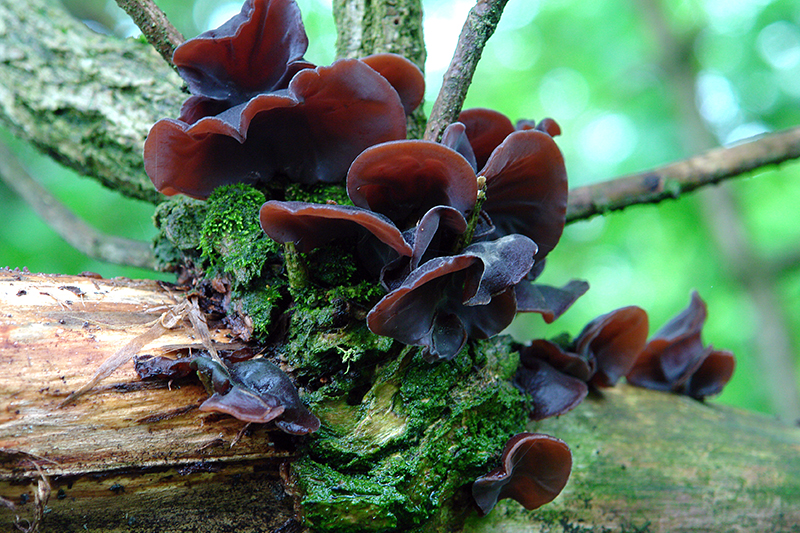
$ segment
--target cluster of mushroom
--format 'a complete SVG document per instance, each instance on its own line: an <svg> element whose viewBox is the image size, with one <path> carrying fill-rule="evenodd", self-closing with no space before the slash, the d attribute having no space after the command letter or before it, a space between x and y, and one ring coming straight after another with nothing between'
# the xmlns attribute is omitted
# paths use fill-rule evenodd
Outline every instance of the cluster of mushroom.
<svg viewBox="0 0 800 533"><path fill-rule="evenodd" d="M699 400L719 393L732 376L735 364L732 353L704 346L701 339L701 331L707 315L706 306L697 293L693 292L690 305L666 324L647 343L648 317L644 310L634 306L618 309L595 319L567 346L561 346L554 342L545 340L536 340L520 349L520 366L515 377L515 384L529 395L531 418L538 420L565 413L580 403L588 393L588 385L599 387L611 387L624 375L630 384L651 389L685 394Z"/></svg>
<svg viewBox="0 0 800 533"><path fill-rule="evenodd" d="M613 387L624 375L630 384L651 389L685 394L699 400L720 392L732 376L735 365L734 355L702 344L701 333L707 314L706 305L694 291L689 306L658 330L648 342L648 316L643 309L633 306L618 309L592 320L575 339L563 346L548 340L535 340L520 349L520 364L515 377L515 385L528 395L530 418L540 420L562 414L577 406L586 396L590 387ZM487 514L499 499L512 498L528 509L534 509L552 500L564 488L570 473L571 455L564 441L542 434L522 433L511 438L502 453L499 468L477 479L472 488L473 496L481 512Z"/></svg>
<svg viewBox="0 0 800 533"><path fill-rule="evenodd" d="M246 0L240 13L219 27L187 41L176 49L172 60L192 95L183 104L179 119L162 119L152 127L144 146L145 170L158 190L166 195L183 194L204 200L218 186L235 183L263 185L278 178L305 184L340 182L354 158L365 149L377 143L406 138L406 115L422 101L425 83L417 66L395 54L380 54L361 59L338 60L328 67L316 67L303 58L309 44L299 9L294 0Z"/></svg>
<svg viewBox="0 0 800 533"><path fill-rule="evenodd" d="M572 282L562 289L533 285L529 282L541 271L537 267L560 238L565 222L567 180L561 153L545 127L556 128L554 121L543 122L543 129L514 130L513 126L497 145L479 142L509 120L499 113L483 109L466 111L445 132L442 142L407 140L378 144L362 152L350 166L346 179L347 194L355 206L269 201L260 210L262 229L276 242L292 242L303 252L336 240L359 241L361 264L377 276L388 292L368 313L367 326L376 334L392 337L406 344L422 346L428 361L451 359L462 349L468 337L486 339L507 327L518 311L540 312L550 322L562 313L589 287L585 282Z"/></svg>
<svg viewBox="0 0 800 533"><path fill-rule="evenodd" d="M406 140L406 118L421 102L425 84L418 68L401 56L386 54L338 61L320 68L303 59L308 43L295 0L247 0L240 13L218 28L178 46L172 59L191 92L178 118L156 122L145 143L145 169L159 192L205 199L219 186L240 182L279 191L287 182L307 184L344 182L351 205L286 201L281 197L265 202L259 213L261 228L274 241L293 244L300 253L342 242L355 246L360 268L382 284L387 293L366 315L370 331L422 348L427 361L452 360L470 338L488 338L505 329L518 312L537 312L549 323L566 311L589 287L583 280L558 288L533 283L564 232L568 187L563 157L553 138L561 132L554 120L510 122L503 114L484 109L466 110L446 129L441 142ZM704 347L699 339L706 308L695 294L689 309L661 329L647 345L647 313L636 307L623 308L595 319L568 347L542 340L523 347L515 384L529 396L531 417L537 420L564 413L582 401L590 386L611 386L625 375L632 384L682 392L698 398L719 392L733 371L732 355ZM273 422L287 433L302 434L317 430L320 422L303 406L291 381L278 367L263 359L219 361L202 355L186 359L140 363L143 374L161 372L170 378L196 370L211 395L200 409L224 412L248 422ZM521 434L512 438L503 453L502 467L475 482L472 494L484 514L500 499L512 497L532 509L553 499L567 483L572 457L565 443L547 435Z"/></svg>

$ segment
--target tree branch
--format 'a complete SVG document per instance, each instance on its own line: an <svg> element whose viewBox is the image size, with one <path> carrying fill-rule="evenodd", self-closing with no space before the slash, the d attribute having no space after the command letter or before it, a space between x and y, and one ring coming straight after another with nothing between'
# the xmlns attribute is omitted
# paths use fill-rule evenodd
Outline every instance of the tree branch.
<svg viewBox="0 0 800 533"><path fill-rule="evenodd" d="M159 53L170 66L174 68L172 57L175 48L184 41L184 37L171 23L163 11L151 0L117 0L117 4L129 15L140 29L147 40Z"/></svg>
<svg viewBox="0 0 800 533"><path fill-rule="evenodd" d="M727 148L718 148L697 156L652 170L591 185L580 187L570 191L567 213L567 221L572 222L610 211L620 210L632 205L659 202L666 199L675 198L687 192L753 171L760 168L800 158L800 126L786 131L758 136L747 142Z"/></svg>
<svg viewBox="0 0 800 533"><path fill-rule="evenodd" d="M424 72L426 53L423 36L422 0L398 0L391 2L373 2L362 0L336 0L333 4L333 15L337 30L337 58L358 58L377 53L396 53L408 59ZM409 121L408 134L409 138L420 138L424 129L426 120L422 104L412 114Z"/></svg>
<svg viewBox="0 0 800 533"><path fill-rule="evenodd" d="M72 17L55 1L31 0L24 2L0 2L0 38L3 44L0 50L0 122L8 127L12 134L35 145L61 163L125 195L155 203L163 199L144 173L142 153L144 141L153 123L164 117L177 115L185 95L181 93L182 82L150 45L137 40L121 40L97 34Z"/></svg>
<svg viewBox="0 0 800 533"><path fill-rule="evenodd" d="M65 408L56 408L69 392L89 380L99 364L119 348L148 329L164 308L176 304L175 294L156 282L42 275L0 270L0 341L4 366L0 378L0 496L20 505L14 512L0 508L0 530L9 530L16 516L30 517L38 471L27 461L18 460L23 453L36 455L54 490L43 523L46 532L74 531L84 525L95 531L307 531L300 523L281 528L295 513L290 476L282 475L281 462L296 459L299 439L289 438L267 425L253 424L237 443L244 422L196 408L208 396L199 382L183 380L169 384L141 381L129 362L83 400ZM527 429L562 438L573 450L573 470L566 488L555 501L531 513L507 499L486 517L476 518L467 499L441 502L441 522L422 526L419 531L462 531L457 522L471 512L465 531L671 531L789 531L800 518L800 430L765 417L674 395L620 385L593 394L568 414L528 425ZM191 327L184 324L148 345L145 353L160 355L174 351L178 346L201 348ZM401 396L388 389L384 416L400 419L406 416ZM329 416L347 424L356 411L332 404ZM229 330L211 327L214 342L228 342ZM387 531L366 522L338 530ZM346 513L347 504L331 503L332 514ZM444 436L433 429L436 439L467 438ZM480 412L465 420L482 420ZM358 489L342 486L342 494ZM466 453L455 444L452 453Z"/></svg>
<svg viewBox="0 0 800 533"><path fill-rule="evenodd" d="M432 109L424 136L426 140L438 141L447 126L456 120L460 112L477 65L486 43L494 32L508 0L479 0L470 11L461 32L453 58L443 77L443 83Z"/></svg>
<svg viewBox="0 0 800 533"><path fill-rule="evenodd" d="M77 217L28 174L7 146L0 142L0 178L26 202L48 225L73 247L90 257L111 263L133 266L155 270L155 260L149 243L106 235L93 228Z"/></svg>

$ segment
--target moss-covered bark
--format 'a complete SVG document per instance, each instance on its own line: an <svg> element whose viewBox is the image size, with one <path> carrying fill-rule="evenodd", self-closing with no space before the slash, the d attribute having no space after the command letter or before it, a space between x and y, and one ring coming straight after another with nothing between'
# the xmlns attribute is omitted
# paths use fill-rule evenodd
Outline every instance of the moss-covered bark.
<svg viewBox="0 0 800 533"><path fill-rule="evenodd" d="M373 364L346 364L341 348L347 332L329 326L312 339L298 339L284 346L318 347L316 355L340 365L325 384L307 381L306 398L325 424L316 437L291 438L267 425L253 425L240 436L244 424L232 418L196 409L207 395L199 382L141 383L131 364L124 366L84 399L62 410L56 407L72 389L86 382L103 359L141 332L177 294L154 282L37 275L0 270L0 357L5 366L0 376L0 496L15 504L14 511L0 506L0 530L12 530L15 519L29 520L34 513L38 463L52 487L42 531L95 531L274 531L343 530L462 531L478 531L573 532L636 531L663 532L796 531L800 520L800 430L763 417L668 394L621 386L591 397L565 416L526 427L565 439L574 456L572 476L560 497L533 513L505 500L485 518L477 517L468 500L469 480L495 466L502 432L525 428L515 408L515 394L502 379L516 362L507 336L476 344L451 362L428 366L411 352ZM148 353L163 353L178 343L197 343L190 326L182 326L146 348ZM392 352L391 342L373 344L366 356ZM212 326L213 340L224 343L231 331ZM296 506L298 497L304 499L305 526Z"/></svg>
<svg viewBox="0 0 800 533"><path fill-rule="evenodd" d="M3 0L0 4L0 96L0 122L16 135L32 143L58 161L128 196L155 202L162 200L144 172L142 156L143 144L150 127L159 118L176 115L183 99L180 79L149 45L137 40L120 40L97 34L68 14L57 2L45 0L18 2Z"/></svg>

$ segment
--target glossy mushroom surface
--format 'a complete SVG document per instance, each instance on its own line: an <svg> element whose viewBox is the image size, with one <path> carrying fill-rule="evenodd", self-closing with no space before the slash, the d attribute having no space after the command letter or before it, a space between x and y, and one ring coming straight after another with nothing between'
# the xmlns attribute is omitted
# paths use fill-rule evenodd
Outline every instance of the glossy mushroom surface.
<svg viewBox="0 0 800 533"><path fill-rule="evenodd" d="M501 466L488 474L479 478L473 483L472 490L473 497L483 515L489 514L499 500L509 498L513 499L529 510L535 509L553 500L564 488L570 475L572 464L572 455L567 445L559 439L544 434L522 433L510 438L502 453Z"/></svg>

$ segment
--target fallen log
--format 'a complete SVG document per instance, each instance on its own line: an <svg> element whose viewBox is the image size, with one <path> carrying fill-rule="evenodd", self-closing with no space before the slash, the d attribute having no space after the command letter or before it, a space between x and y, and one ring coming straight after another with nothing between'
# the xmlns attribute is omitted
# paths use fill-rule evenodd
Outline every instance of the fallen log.
<svg viewBox="0 0 800 533"><path fill-rule="evenodd" d="M141 381L130 362L73 404L58 408L67 396L88 381L103 361L143 332L169 308L184 299L180 290L154 281L47 275L5 270L0 272L0 493L0 530L11 531L13 526L50 531L304 531L300 497L292 484L291 462L300 452L303 440L254 424L243 433L244 423L227 416L197 410L206 394L200 383L154 383ZM532 513L506 500L483 519L452 502L427 530L443 527L467 531L794 531L800 524L800 431L759 415L631 387L617 387L591 397L571 413L527 427L562 438L571 446L574 458L573 473L565 490L554 502ZM182 345L203 348L193 328L186 322L143 347L141 353L162 354ZM212 340L219 346L231 344L228 330L211 327Z"/></svg>

